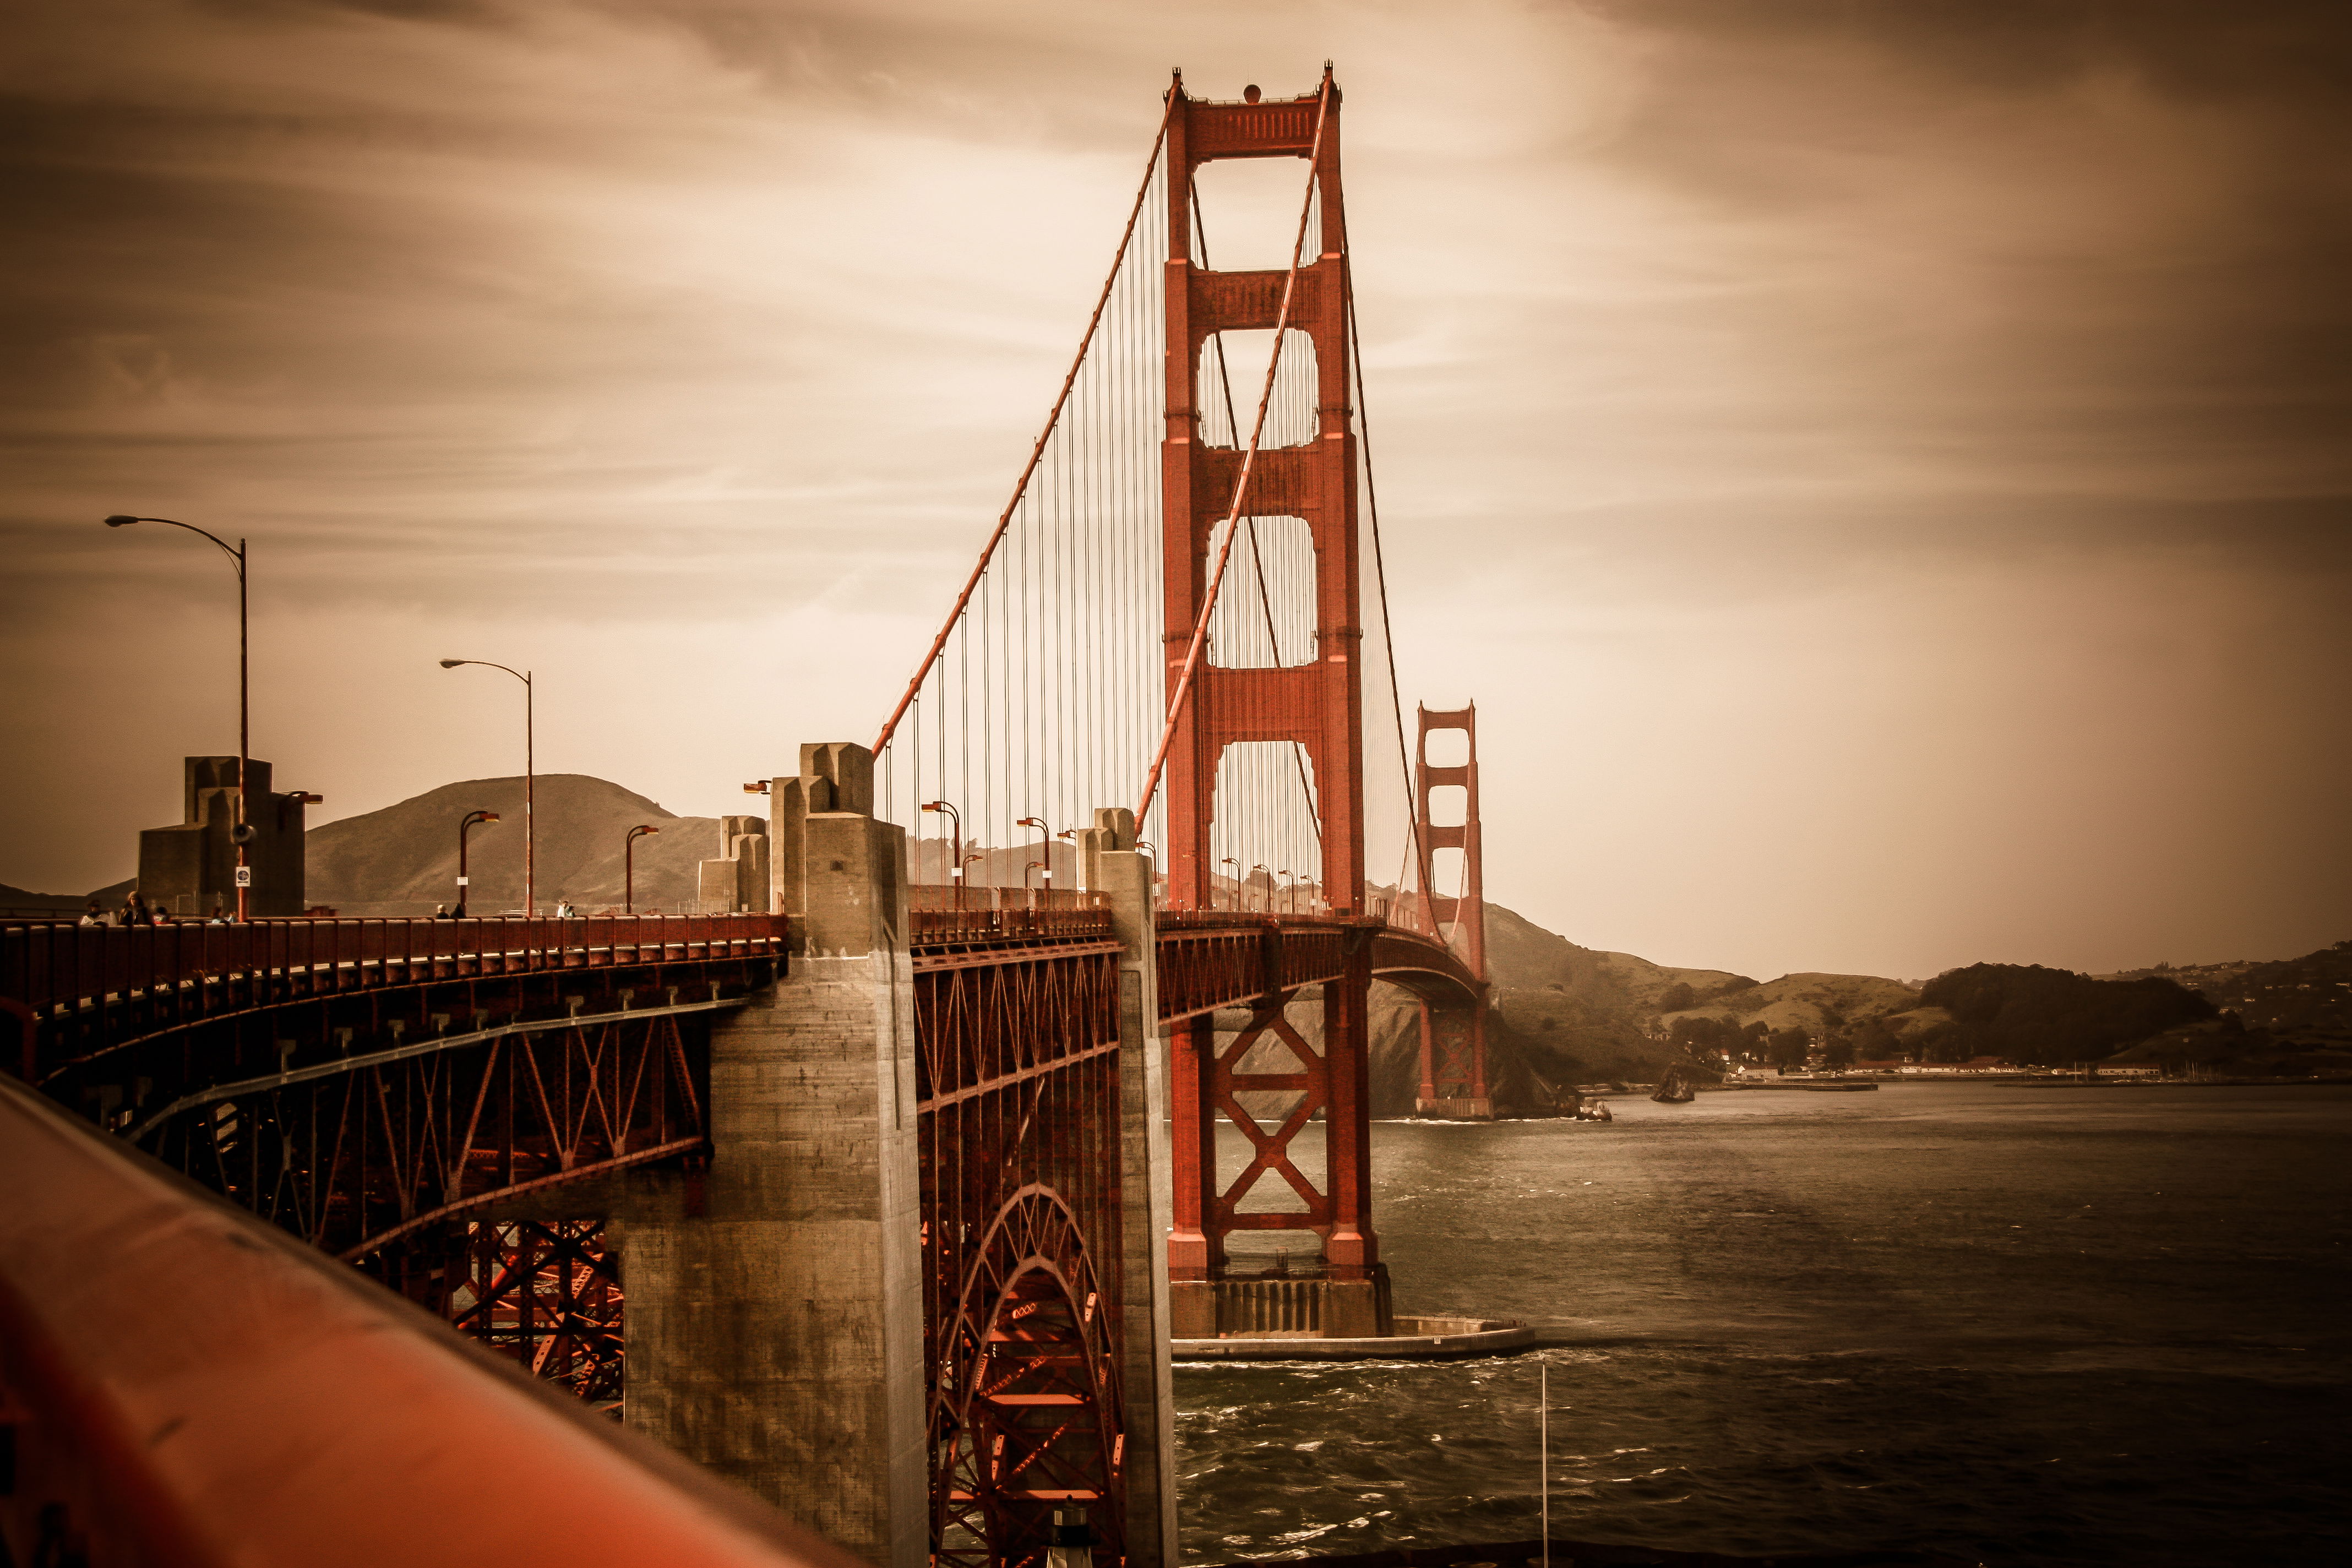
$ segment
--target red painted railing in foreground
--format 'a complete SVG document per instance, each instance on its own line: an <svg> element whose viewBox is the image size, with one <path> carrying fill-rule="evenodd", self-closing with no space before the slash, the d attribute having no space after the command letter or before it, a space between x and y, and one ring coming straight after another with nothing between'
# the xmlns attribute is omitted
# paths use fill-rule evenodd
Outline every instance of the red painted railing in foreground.
<svg viewBox="0 0 2352 1568"><path fill-rule="evenodd" d="M782 953L790 922L782 915L647 916L443 920L294 919L218 925L190 923L126 928L26 923L0 930L0 997L38 1015L58 1007L131 996L171 998L193 1016L299 996L442 978Z"/></svg>
<svg viewBox="0 0 2352 1568"><path fill-rule="evenodd" d="M660 1563L719 1568L861 1568L859 1562L576 1403L471 1351L445 1327L291 1238L205 1196L34 1093L0 1079L0 1424L14 1446L13 1483L0 1493L0 1557L15 1562L377 1568L432 1562L562 1563L572 1568Z"/></svg>

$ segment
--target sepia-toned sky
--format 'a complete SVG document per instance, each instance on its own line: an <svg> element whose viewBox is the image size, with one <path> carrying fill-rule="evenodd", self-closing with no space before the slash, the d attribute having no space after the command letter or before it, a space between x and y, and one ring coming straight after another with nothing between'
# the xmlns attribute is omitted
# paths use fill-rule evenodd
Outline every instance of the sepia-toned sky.
<svg viewBox="0 0 2352 1568"><path fill-rule="evenodd" d="M0 57L0 882L76 892L130 873L137 829L177 819L179 756L235 750L233 597L226 566L190 535L98 526L113 510L172 516L253 542L255 752L340 816L521 763L513 683L436 658L495 658L539 672L539 767L611 777L685 814L737 809L740 781L787 769L800 741L871 737L1026 451L1110 251L1173 64L1203 96L1306 91L1328 57L1344 89L1349 210L1405 700L1480 704L1490 895L1580 942L1762 976L1813 969L1918 976L1982 959L2091 968L2296 953L2352 934L2352 26L2341 5L2163 0L1449 0L1449 4L503 3L88 0L17 15Z"/></svg>

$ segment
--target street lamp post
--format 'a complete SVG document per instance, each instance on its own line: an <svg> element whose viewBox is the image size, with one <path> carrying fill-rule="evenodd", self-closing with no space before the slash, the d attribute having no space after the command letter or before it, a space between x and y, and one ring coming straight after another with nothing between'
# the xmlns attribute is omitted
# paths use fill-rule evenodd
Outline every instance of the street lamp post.
<svg viewBox="0 0 2352 1568"><path fill-rule="evenodd" d="M171 519L115 514L103 519L106 526L115 528L140 522L162 523L200 534L220 548L232 560L237 578L239 626L239 772L236 820L231 836L236 847L238 873L236 879L237 919L242 923L250 918L250 880L248 845L254 835L251 824L249 766L249 710L247 541L241 537L235 548L206 530Z"/></svg>
<svg viewBox="0 0 2352 1568"><path fill-rule="evenodd" d="M1250 869L1250 883L1255 887L1257 874L1267 872L1268 868L1262 864L1255 864ZM1266 897L1262 906L1267 912L1271 911L1271 875L1267 883L1264 885Z"/></svg>
<svg viewBox="0 0 2352 1568"><path fill-rule="evenodd" d="M1040 851L1044 858L1042 862L1031 863L1042 865L1044 891L1049 895L1052 889L1052 831L1044 820L1033 816L1017 819L1015 826L1034 827L1040 834ZM1024 868L1024 888L1026 885L1026 877Z"/></svg>
<svg viewBox="0 0 2352 1568"><path fill-rule="evenodd" d="M499 814L483 810L476 810L468 813L461 819L460 829L456 918L465 918L470 889L467 854L467 837L472 826L480 824L495 823L500 820Z"/></svg>
<svg viewBox="0 0 2352 1568"><path fill-rule="evenodd" d="M1234 906L1237 910L1243 907L1241 872L1240 864L1236 858L1228 856L1220 859L1218 864L1234 868Z"/></svg>
<svg viewBox="0 0 2352 1568"><path fill-rule="evenodd" d="M948 815L950 820L950 858L951 883L958 891L958 908L961 903L961 895L963 880L960 813L953 805L943 800L921 803L921 812Z"/></svg>
<svg viewBox="0 0 2352 1568"><path fill-rule="evenodd" d="M489 661L445 658L437 661L445 670L472 664L502 670L524 683L526 695L526 917L535 914L535 816L533 811L535 786L535 723L533 710L534 692L532 674Z"/></svg>
<svg viewBox="0 0 2352 1568"><path fill-rule="evenodd" d="M634 874L633 868L634 844L640 837L658 834L659 829L647 825L637 825L629 829L625 838L625 913L634 914Z"/></svg>

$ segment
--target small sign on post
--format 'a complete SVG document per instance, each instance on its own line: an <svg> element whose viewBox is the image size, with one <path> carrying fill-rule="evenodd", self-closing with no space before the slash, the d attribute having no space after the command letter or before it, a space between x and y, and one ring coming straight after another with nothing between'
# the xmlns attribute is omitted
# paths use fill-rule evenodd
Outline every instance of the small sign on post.
<svg viewBox="0 0 2352 1568"><path fill-rule="evenodd" d="M235 885L239 888L250 888L252 884L252 868L248 866L239 866L235 868Z"/></svg>
<svg viewBox="0 0 2352 1568"><path fill-rule="evenodd" d="M469 878L465 876L461 876L457 879L457 885L460 888L469 886Z"/></svg>

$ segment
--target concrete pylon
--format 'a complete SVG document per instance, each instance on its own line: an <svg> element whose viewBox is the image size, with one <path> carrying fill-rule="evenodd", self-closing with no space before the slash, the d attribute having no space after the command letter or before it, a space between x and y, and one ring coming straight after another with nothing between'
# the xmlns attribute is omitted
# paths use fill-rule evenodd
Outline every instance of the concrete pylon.
<svg viewBox="0 0 2352 1568"><path fill-rule="evenodd" d="M769 855L769 823L755 816L723 816L719 820L720 856L698 863L698 898L702 913L771 912L772 876Z"/></svg>
<svg viewBox="0 0 2352 1568"><path fill-rule="evenodd" d="M1171 1212L1171 1158L1165 1053L1158 1039L1157 949L1153 908L1154 863L1137 850L1134 813L1124 808L1097 809L1095 826L1077 835L1083 885L1105 895L1120 944L1119 1047L1121 1185L1121 1274L1126 1517L1127 1568L1173 1568L1179 1563L1170 1348L1170 1293L1165 1239Z"/></svg>
<svg viewBox="0 0 2352 1568"><path fill-rule="evenodd" d="M612 1226L627 1295L627 1422L772 1502L796 1521L882 1568L923 1568L929 1552L912 963L908 953L904 830L872 818L871 754L856 746L804 747L803 775L773 785L774 811L791 810L791 832L772 834L774 877L796 939L786 978L712 1028L709 1091L712 1152L698 1205L680 1184L672 1204L636 1206Z"/></svg>

